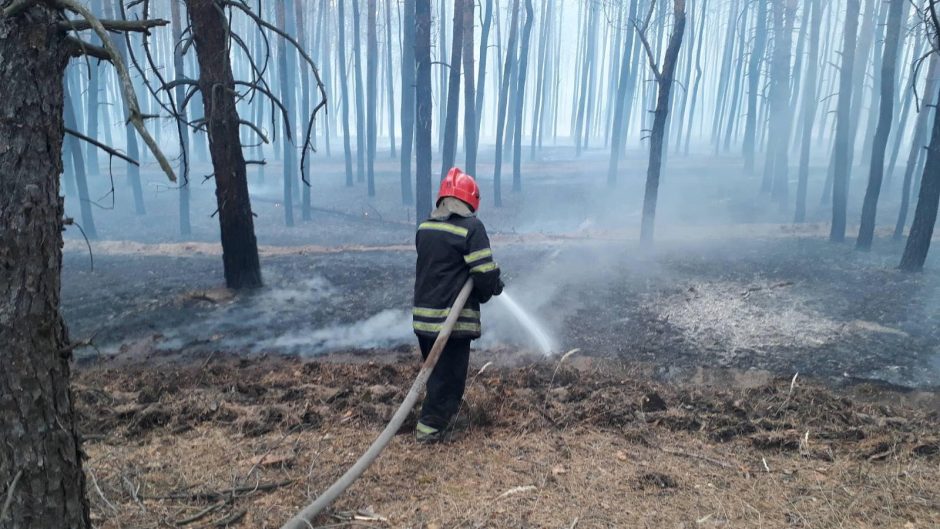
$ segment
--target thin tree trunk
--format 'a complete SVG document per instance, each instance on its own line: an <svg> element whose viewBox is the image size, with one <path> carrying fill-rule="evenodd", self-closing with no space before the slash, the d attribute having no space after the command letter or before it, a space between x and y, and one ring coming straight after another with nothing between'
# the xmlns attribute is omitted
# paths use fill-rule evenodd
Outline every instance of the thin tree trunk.
<svg viewBox="0 0 940 529"><path fill-rule="evenodd" d="M352 0L353 9L354 67L354 75L356 86L356 108L357 182L363 182L366 178L366 157L367 145L366 106L364 96L362 73L362 66L360 10L360 0Z"/></svg>
<svg viewBox="0 0 940 529"><path fill-rule="evenodd" d="M415 23L404 23L403 29L402 64L401 68L402 84L401 115L402 136L400 168L400 176L402 200L403 204L410 205L414 202L411 184L412 149L415 137L415 67ZM404 0L402 17L408 21L415 20L415 0Z"/></svg>
<svg viewBox="0 0 940 529"><path fill-rule="evenodd" d="M880 112L877 128L873 142L869 180L864 199L859 234L855 248L865 251L870 250L872 244L875 226L877 206L884 174L886 149L894 117L896 64L898 53L898 49L903 20L905 0L890 0L890 11L887 27L887 36L885 41L881 75Z"/></svg>
<svg viewBox="0 0 940 529"><path fill-rule="evenodd" d="M179 185L179 227L181 236L188 237L191 233L190 206L190 185L187 177ZM174 0L170 2L173 40L176 44L182 39L183 26L179 2ZM177 80L185 78L183 49L181 45L174 45L173 50L174 72ZM181 84L175 87L175 99L178 106L177 110L180 114L183 121L187 121L188 112L180 107L185 97L185 85ZM182 147L184 151L189 151L189 126L180 127ZM181 155L188 156L188 152Z"/></svg>
<svg viewBox="0 0 940 529"><path fill-rule="evenodd" d="M803 105L803 128L801 142L798 182L794 223L800 223L805 222L806 212L806 202L808 185L809 163L812 141L812 136L818 104L817 99L817 79L818 75L819 51L822 15L821 0L809 0L809 19L810 27L808 64L804 86Z"/></svg>
<svg viewBox="0 0 940 529"><path fill-rule="evenodd" d="M341 97L341 109L343 129L343 137L346 175L346 186L351 188L354 184L350 128L350 102L349 85L346 50L347 46L345 31L346 20L345 13L345 0L337 0L338 12L338 55L339 77L338 83L340 87Z"/></svg>
<svg viewBox="0 0 940 529"><path fill-rule="evenodd" d="M930 109L937 104L937 93L940 80L940 56L933 54L930 59L924 96L916 123L902 185L901 203L893 237L894 240L902 240L909 212L912 180L919 164L925 145L930 124L929 119L931 115Z"/></svg>
<svg viewBox="0 0 940 529"><path fill-rule="evenodd" d="M518 32L519 0L513 0L512 6L511 23L509 38L503 71L502 83L499 96L496 138L496 146L494 176L494 199L496 207L502 207L501 190L501 178L503 151L503 143L506 120L509 92L516 55Z"/></svg>
<svg viewBox="0 0 940 529"><path fill-rule="evenodd" d="M632 28L624 40L625 48L621 57L621 64L614 112L613 129L611 137L611 149L608 167L608 175L607 182L609 187L615 187L617 182L621 152L623 145L622 137L626 134L628 124L627 119L628 105L632 104L632 92L628 97L628 91L632 84L631 75L631 64L633 52L633 45L635 40ZM628 21L636 20L639 0L632 0L629 7Z"/></svg>
<svg viewBox="0 0 940 529"><path fill-rule="evenodd" d="M415 0L415 50L417 74L416 79L416 136L415 140L416 154L416 222L420 223L430 215L432 208L431 168L432 162L432 131L433 105L431 89L431 0Z"/></svg>
<svg viewBox="0 0 940 529"><path fill-rule="evenodd" d="M262 283L259 259L247 182L246 167L240 140L238 114L236 109L234 80L226 40L225 21L214 0L186 0L200 69L199 84L205 105L209 135L209 145L214 171L225 275L227 287L235 289L259 287Z"/></svg>
<svg viewBox="0 0 940 529"><path fill-rule="evenodd" d="M98 237L93 215L88 185L88 180L84 155L79 138L69 135L66 140L70 147L77 188L77 197L79 201L81 220L81 226L84 233L89 239L97 239ZM65 127L76 130L80 127L75 114L76 101L81 99L71 97L73 93L79 92L70 88L66 82L64 97L64 113Z"/></svg>
<svg viewBox="0 0 940 529"><path fill-rule="evenodd" d="M486 0L486 8L485 13L481 27L480 53L480 61L477 76L475 100L475 114L476 118L475 133L475 141L479 146L480 136L480 129L483 113L487 66L489 53L488 48L489 35L493 17L493 0Z"/></svg>
<svg viewBox="0 0 940 529"><path fill-rule="evenodd" d="M934 112L933 130L921 181L919 196L914 216L900 265L901 270L912 272L919 272L923 270L929 250L935 227L940 203L940 120L936 116L936 109ZM934 100L940 100L939 96Z"/></svg>
<svg viewBox="0 0 940 529"><path fill-rule="evenodd" d="M792 111L790 105L792 93L790 88L791 70L792 31L796 12L795 0L775 0L773 7L774 33L774 43L770 95L771 102L768 158L771 178L771 191L773 199L783 210L787 204L789 193L788 179L789 153L789 143Z"/></svg>
<svg viewBox="0 0 940 529"><path fill-rule="evenodd" d="M390 148L390 155L391 159L395 159L397 155L396 150L396 137L395 132L396 128L394 106L393 102L395 101L394 94L392 48L391 4L393 0L385 0L386 63L388 68L386 75L387 81L388 121L388 125Z"/></svg>
<svg viewBox="0 0 940 529"><path fill-rule="evenodd" d="M374 168L377 143L377 119L378 115L377 102L378 67L377 16L377 0L367 0L367 106L366 115L367 123L366 127L367 141L367 185L369 197L375 197L375 173Z"/></svg>
<svg viewBox="0 0 940 529"><path fill-rule="evenodd" d="M301 134L305 133L306 114L310 108L310 80L307 70L297 70L301 83L301 102L298 110L295 114L296 123L295 129ZM307 221L312 220L311 188L309 184L309 163L305 163L301 170L302 220ZM305 25L305 19L304 0L293 0L296 23L296 40L303 46L308 46L307 42L314 42L314 36L308 36ZM316 126L311 130L313 150L317 148L316 139ZM300 141L302 149L306 149L305 140L301 136ZM322 12L320 12L321 25L318 29L322 32ZM291 68L294 69L293 62Z"/></svg>
<svg viewBox="0 0 940 529"><path fill-rule="evenodd" d="M464 74L464 129L465 151L465 167L467 172L472 175L476 174L477 147L476 126L474 71L474 12L475 0L461 0L465 2L463 9L463 48L462 55Z"/></svg>
<svg viewBox="0 0 940 529"><path fill-rule="evenodd" d="M292 125L285 116L282 125L284 135L282 139L283 181L283 204L285 225L289 227L294 226L293 206L294 202L293 194L295 174L295 155L293 143L287 139L293 137L291 130ZM294 86L292 62L292 54L288 51L286 39L278 39L278 63L280 90L280 99L286 110L286 116L293 118L295 113L293 101L294 93ZM285 3L290 0L284 0L275 3L275 11L276 23L279 28L289 34L294 33L288 28L285 12Z"/></svg>
<svg viewBox="0 0 940 529"><path fill-rule="evenodd" d="M464 0L454 0L452 45L450 59L446 105L446 118L444 124L444 133L443 138L441 180L455 164L457 142L460 99L461 51L463 47L464 5Z"/></svg>
<svg viewBox="0 0 940 529"><path fill-rule="evenodd" d="M658 95L656 108L650 136L650 157L644 196L643 213L641 227L641 242L646 245L651 245L653 241L655 218L662 159L666 122L668 116L670 97L678 56L680 51L686 23L685 0L674 0L674 16L672 33L666 51L661 72L657 76ZM655 70L655 65L651 65Z"/></svg>
<svg viewBox="0 0 940 529"><path fill-rule="evenodd" d="M757 1L756 24L754 35L754 42L748 66L748 102L744 136L744 143L745 169L749 174L753 174L755 162L757 117L759 101L757 97L760 89L761 67L765 51L767 27L767 1Z"/></svg>
<svg viewBox="0 0 940 529"><path fill-rule="evenodd" d="M513 173L513 192L521 192L522 188L521 181L522 143L522 136L528 59L531 36L535 15L532 0L525 0L526 20L523 29L523 33L519 55L519 66L517 75L516 98L516 114L514 134Z"/></svg>
<svg viewBox="0 0 940 529"><path fill-rule="evenodd" d="M66 327L59 310L64 206L59 187L62 164L64 74L69 55L63 34L55 30L61 11L42 5L18 16L0 16L0 86L4 87L0 103L0 139L0 220L0 293L4 300L0 307L0 426L3 437L0 447L0 512L6 516L0 523L3 528L53 528L87 529L91 527L74 406L70 388L69 343Z"/></svg>
<svg viewBox="0 0 940 529"><path fill-rule="evenodd" d="M696 51L695 64L695 79L691 91L691 99L687 121L687 127L683 152L685 155L689 155L690 145L690 140L692 132L700 85L703 73L701 58L702 58L702 51L705 47L705 24L707 17L708 0L702 0L702 5L699 26L699 43Z"/></svg>
<svg viewBox="0 0 940 529"><path fill-rule="evenodd" d="M845 237L850 165L851 136L852 116L850 115L853 89L853 69L858 31L860 0L847 0L847 15L844 33L837 114L837 126L834 151L833 207L830 240L834 242L843 242Z"/></svg>

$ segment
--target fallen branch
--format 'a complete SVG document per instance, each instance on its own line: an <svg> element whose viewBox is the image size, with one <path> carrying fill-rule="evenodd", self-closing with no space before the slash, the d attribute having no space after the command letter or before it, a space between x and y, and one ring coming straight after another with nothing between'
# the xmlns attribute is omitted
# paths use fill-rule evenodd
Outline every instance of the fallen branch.
<svg viewBox="0 0 940 529"><path fill-rule="evenodd" d="M216 492L210 491L200 491L189 493L175 493L159 496L146 496L142 499L157 500L192 500L215 501L221 500L231 496L243 493L266 492L294 483L294 479L285 481L249 486L235 487Z"/></svg>
<svg viewBox="0 0 940 529"><path fill-rule="evenodd" d="M212 513L226 505L230 501L224 500L220 502L209 506L189 517L173 522L178 527L184 526L197 521Z"/></svg>

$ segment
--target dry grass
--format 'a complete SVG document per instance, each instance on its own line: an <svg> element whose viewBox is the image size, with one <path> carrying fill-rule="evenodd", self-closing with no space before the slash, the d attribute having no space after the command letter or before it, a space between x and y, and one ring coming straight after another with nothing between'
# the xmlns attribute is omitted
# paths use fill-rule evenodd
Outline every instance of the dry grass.
<svg viewBox="0 0 940 529"><path fill-rule="evenodd" d="M470 387L461 425L450 443L429 447L416 445L408 435L399 435L379 460L318 524L333 527L495 528L516 527L815 527L940 527L940 496L935 485L940 475L935 412L901 404L902 395L868 395L868 402L800 383L790 392L790 380L777 380L753 388L664 387L612 366L596 364L573 367L488 368ZM277 527L342 473L379 431L414 370L410 364L317 364L285 359L240 361L220 360L203 371L199 365L113 370L95 369L79 373L76 389L86 435L87 471L101 491L89 484L94 519L101 528L173 526L208 510L185 527L213 527L244 512L232 527ZM282 483L269 491L253 489Z"/></svg>

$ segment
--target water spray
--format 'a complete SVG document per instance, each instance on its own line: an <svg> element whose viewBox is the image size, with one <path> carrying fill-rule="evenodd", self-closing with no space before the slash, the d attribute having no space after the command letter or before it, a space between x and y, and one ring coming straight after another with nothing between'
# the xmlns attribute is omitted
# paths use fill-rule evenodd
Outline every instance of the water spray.
<svg viewBox="0 0 940 529"><path fill-rule="evenodd" d="M544 355L548 356L555 350L554 341L541 324L518 304L510 294L504 291L497 299L501 301L536 341L541 351Z"/></svg>

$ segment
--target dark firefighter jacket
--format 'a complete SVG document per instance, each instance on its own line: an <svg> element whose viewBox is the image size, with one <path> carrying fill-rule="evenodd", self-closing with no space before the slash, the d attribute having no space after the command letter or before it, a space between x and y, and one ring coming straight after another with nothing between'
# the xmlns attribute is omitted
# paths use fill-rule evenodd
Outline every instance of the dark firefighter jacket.
<svg viewBox="0 0 940 529"><path fill-rule="evenodd" d="M466 281L471 275L474 279L474 289L453 330L452 337L476 339L481 336L480 306L497 293L500 277L500 270L493 258L487 233L481 221L475 217L452 214L442 219L430 219L419 226L416 236L417 260L413 315L413 326L416 334L435 338L441 330L450 308Z"/></svg>

